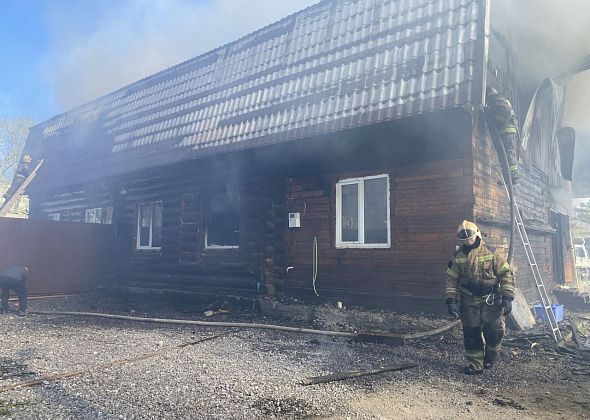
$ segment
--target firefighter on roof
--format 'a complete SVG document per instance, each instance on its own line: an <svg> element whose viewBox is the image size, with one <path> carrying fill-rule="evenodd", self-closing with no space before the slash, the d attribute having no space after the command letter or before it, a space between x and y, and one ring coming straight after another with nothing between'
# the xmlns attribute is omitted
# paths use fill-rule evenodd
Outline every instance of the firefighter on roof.
<svg viewBox="0 0 590 420"><path fill-rule="evenodd" d="M518 130L518 126L511 103L495 89L488 87L486 90L486 106L485 111L488 116L488 120L496 127L500 136L505 149L508 160L509 167L512 183L516 183L519 177L518 168L518 160L520 144Z"/></svg>
<svg viewBox="0 0 590 420"><path fill-rule="evenodd" d="M14 179L10 187L3 196L7 201L13 195L24 182L30 173L30 168L31 158L28 154L24 155L16 170Z"/></svg>
<svg viewBox="0 0 590 420"><path fill-rule="evenodd" d="M449 313L456 318L460 317L463 329L465 353L468 365L463 372L469 374L483 373L484 368L491 368L498 357L505 331L505 316L511 312L515 289L512 270L505 258L486 245L478 228L474 223L464 220L456 231L462 245L453 255L449 262L446 277L446 302Z"/></svg>

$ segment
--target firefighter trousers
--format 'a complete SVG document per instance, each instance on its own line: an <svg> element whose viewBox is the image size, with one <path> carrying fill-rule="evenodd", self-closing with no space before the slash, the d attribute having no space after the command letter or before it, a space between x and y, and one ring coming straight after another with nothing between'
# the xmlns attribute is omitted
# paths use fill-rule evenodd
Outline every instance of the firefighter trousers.
<svg viewBox="0 0 590 420"><path fill-rule="evenodd" d="M475 370L482 370L484 367L484 362L494 362L500 353L501 345L505 332L505 319L500 306L501 298L498 294L481 297L466 296L462 294L461 297L460 312L464 338L465 356L470 367Z"/></svg>
<svg viewBox="0 0 590 420"><path fill-rule="evenodd" d="M518 176L518 159L519 141L517 133L501 133L500 136L506 152L511 177Z"/></svg>
<svg viewBox="0 0 590 420"><path fill-rule="evenodd" d="M19 312L26 312L27 308L27 292L25 283L21 281L17 281L10 279L7 280L0 278L0 284L2 291L2 300L1 305L2 311L7 313L10 311L9 298L9 293L11 289L18 295L19 301Z"/></svg>

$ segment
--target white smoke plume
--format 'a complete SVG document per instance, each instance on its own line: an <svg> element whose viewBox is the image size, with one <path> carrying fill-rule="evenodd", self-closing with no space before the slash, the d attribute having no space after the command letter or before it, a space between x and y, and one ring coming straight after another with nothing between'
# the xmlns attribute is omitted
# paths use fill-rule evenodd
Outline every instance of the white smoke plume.
<svg viewBox="0 0 590 420"><path fill-rule="evenodd" d="M48 77L58 101L64 111L108 93L130 83L232 41L317 2L317 0L283 0L277 1L255 0L131 0L122 1L102 0L97 2L82 1L72 7L72 2L52 2L48 20L51 31L50 47L51 51L46 63Z"/></svg>
<svg viewBox="0 0 590 420"><path fill-rule="evenodd" d="M504 33L511 41L518 58L518 66L523 80L529 80L530 84L524 87L529 95L544 77L556 77L576 61L590 53L590 1L586 0L490 0L492 11L491 19L492 26ZM590 196L590 70L573 77L567 86L565 111L562 125L575 127L576 133L576 148L574 164L574 193L578 196Z"/></svg>
<svg viewBox="0 0 590 420"><path fill-rule="evenodd" d="M590 0L490 0L492 12L491 17L491 25L506 35L510 40L518 58L518 67L525 80L530 80L532 84L524 88L533 89L544 77L556 77L563 72L577 60L590 53ZM590 132L590 71L574 77L568 87L566 113L563 122L583 131Z"/></svg>

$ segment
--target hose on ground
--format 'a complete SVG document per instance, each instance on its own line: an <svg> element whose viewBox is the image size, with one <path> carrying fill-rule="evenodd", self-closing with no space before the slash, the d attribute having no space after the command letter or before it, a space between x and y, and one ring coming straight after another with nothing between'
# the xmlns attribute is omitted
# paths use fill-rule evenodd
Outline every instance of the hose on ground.
<svg viewBox="0 0 590 420"><path fill-rule="evenodd" d="M362 338L367 334L309 329L268 324L207 321L173 319L151 318L138 317L121 315L86 312L54 311L29 311L30 314L41 315L58 315L102 318L141 322L168 324L193 325L200 326L223 327L250 329L261 329L272 330L338 337L357 338ZM386 338L397 337L403 339L410 339L421 338L445 332L459 325L460 321L454 321L448 325L425 332L399 335L395 334L372 334L372 337L381 337Z"/></svg>

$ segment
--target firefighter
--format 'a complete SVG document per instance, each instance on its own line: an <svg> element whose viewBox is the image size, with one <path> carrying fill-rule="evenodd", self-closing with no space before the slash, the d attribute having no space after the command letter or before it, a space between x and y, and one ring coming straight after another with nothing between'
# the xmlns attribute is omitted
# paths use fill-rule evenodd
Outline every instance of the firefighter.
<svg viewBox="0 0 590 420"><path fill-rule="evenodd" d="M13 195L24 182L30 173L30 169L31 157L27 154L23 156L23 157L16 170L14 179L10 187L3 196L7 201Z"/></svg>
<svg viewBox="0 0 590 420"><path fill-rule="evenodd" d="M486 90L486 112L488 119L497 129L505 149L508 161L511 179L513 184L517 182L519 177L518 166L518 161L520 145L517 121L511 104L508 99L499 93L496 89L488 87Z"/></svg>
<svg viewBox="0 0 590 420"><path fill-rule="evenodd" d="M512 270L505 258L486 245L478 228L474 223L464 220L456 231L462 245L453 255L449 262L446 277L446 302L449 313L456 318L461 318L463 330L465 353L468 365L463 371L468 374L478 374L492 367L499 354L505 331L505 316L511 312L515 289Z"/></svg>
<svg viewBox="0 0 590 420"><path fill-rule="evenodd" d="M18 316L25 316L27 308L27 294L26 285L29 269L25 266L14 266L0 273L0 287L2 290L2 304L1 313L7 313L10 311L9 298L9 292L11 289L16 292L19 298L19 307Z"/></svg>

